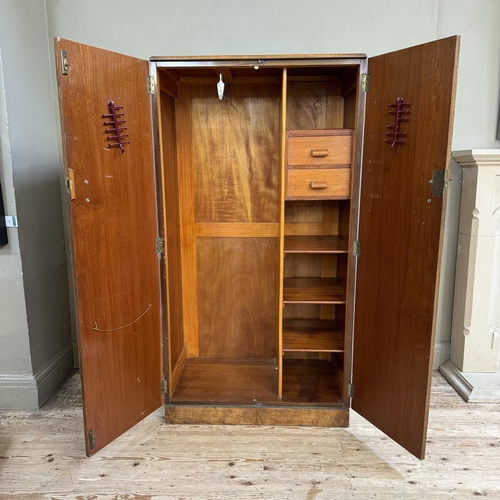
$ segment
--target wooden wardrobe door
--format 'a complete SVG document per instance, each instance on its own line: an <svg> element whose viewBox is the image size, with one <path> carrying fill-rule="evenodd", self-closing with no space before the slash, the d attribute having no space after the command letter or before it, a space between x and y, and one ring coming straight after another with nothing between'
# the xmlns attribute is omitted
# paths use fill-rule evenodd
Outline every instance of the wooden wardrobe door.
<svg viewBox="0 0 500 500"><path fill-rule="evenodd" d="M155 245L157 234L157 211L154 167L153 162L150 99L147 88L148 62L64 40L56 40L56 54L65 165L72 183L71 193L68 197L78 329L87 455L92 455L161 405L161 348L159 266ZM122 145L112 130L115 126L110 102L115 104ZM69 66L65 67L60 52L64 50Z"/></svg>
<svg viewBox="0 0 500 500"><path fill-rule="evenodd" d="M452 37L369 59L370 88L367 97L359 228L360 251L356 287L353 375L354 391L352 406L359 413L417 457L424 458L425 450L435 330L435 318L441 259L444 199L432 196L434 170L446 170L449 164L459 37ZM406 141L392 146L394 115L398 98L402 99L405 122L401 120L398 139Z"/></svg>

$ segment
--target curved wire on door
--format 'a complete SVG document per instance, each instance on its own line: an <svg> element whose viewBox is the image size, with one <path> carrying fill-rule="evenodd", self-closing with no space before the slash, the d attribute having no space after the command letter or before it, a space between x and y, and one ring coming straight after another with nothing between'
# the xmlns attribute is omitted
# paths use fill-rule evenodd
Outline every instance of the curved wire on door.
<svg viewBox="0 0 500 500"><path fill-rule="evenodd" d="M110 332L122 329L131 326L141 319L151 308L153 304L149 304L149 307L136 319L130 323L122 326L110 329L102 329L98 328L97 323L96 321L94 324L94 331L106 332Z"/></svg>

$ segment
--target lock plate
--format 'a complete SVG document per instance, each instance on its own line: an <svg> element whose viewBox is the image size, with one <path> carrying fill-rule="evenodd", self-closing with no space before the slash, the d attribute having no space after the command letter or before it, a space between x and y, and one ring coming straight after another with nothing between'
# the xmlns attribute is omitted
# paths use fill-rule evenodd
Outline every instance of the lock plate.
<svg viewBox="0 0 500 500"><path fill-rule="evenodd" d="M443 198L443 193L445 185L445 170L434 170L433 174L432 185L432 198Z"/></svg>

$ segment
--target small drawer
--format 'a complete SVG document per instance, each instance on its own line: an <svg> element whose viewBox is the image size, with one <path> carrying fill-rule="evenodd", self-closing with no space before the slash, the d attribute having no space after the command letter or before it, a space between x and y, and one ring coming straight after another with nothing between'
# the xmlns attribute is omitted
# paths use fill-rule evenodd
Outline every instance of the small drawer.
<svg viewBox="0 0 500 500"><path fill-rule="evenodd" d="M301 131L305 135L300 135L296 132L292 136L289 132L288 142L287 165L291 166L310 165L350 165L352 153L352 130L341 130L325 134L325 131Z"/></svg>
<svg viewBox="0 0 500 500"><path fill-rule="evenodd" d="M286 191L286 200L303 199L350 199L350 190L351 168L335 168L331 169L327 168L316 169L312 168L301 169L287 168Z"/></svg>

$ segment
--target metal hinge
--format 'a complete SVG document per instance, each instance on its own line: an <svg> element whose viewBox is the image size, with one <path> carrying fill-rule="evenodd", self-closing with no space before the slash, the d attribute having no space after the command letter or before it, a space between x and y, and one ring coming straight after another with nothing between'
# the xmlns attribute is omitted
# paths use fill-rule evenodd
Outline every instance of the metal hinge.
<svg viewBox="0 0 500 500"><path fill-rule="evenodd" d="M352 246L352 255L358 257L360 254L360 243L358 240L354 240Z"/></svg>
<svg viewBox="0 0 500 500"><path fill-rule="evenodd" d="M351 398L353 397L354 393L354 387L352 383L348 383L347 390L347 396Z"/></svg>
<svg viewBox="0 0 500 500"><path fill-rule="evenodd" d="M153 76L148 76L148 93L151 94L155 94L156 92L155 77Z"/></svg>
<svg viewBox="0 0 500 500"><path fill-rule="evenodd" d="M445 186L445 170L433 170L433 178L429 182L432 186L432 198L443 198L443 193Z"/></svg>
<svg viewBox="0 0 500 500"><path fill-rule="evenodd" d="M94 430L90 430L89 433L89 443L90 449L94 449L96 445L96 439Z"/></svg>
<svg viewBox="0 0 500 500"><path fill-rule="evenodd" d="M164 238L163 238L160 237L156 238L156 253L163 253L164 251Z"/></svg>
<svg viewBox="0 0 500 500"><path fill-rule="evenodd" d="M168 383L166 379L162 379L161 384L161 394L167 394L168 390Z"/></svg>
<svg viewBox="0 0 500 500"><path fill-rule="evenodd" d="M62 74L64 75L68 75L69 69L69 63L67 58L67 54L65 50L62 50L60 51L61 55L61 66Z"/></svg>
<svg viewBox="0 0 500 500"><path fill-rule="evenodd" d="M364 93L365 92L369 91L370 85L370 75L366 73L363 73L361 76L361 89Z"/></svg>

